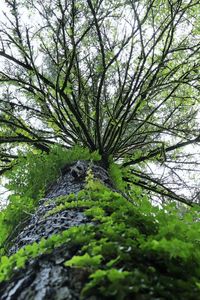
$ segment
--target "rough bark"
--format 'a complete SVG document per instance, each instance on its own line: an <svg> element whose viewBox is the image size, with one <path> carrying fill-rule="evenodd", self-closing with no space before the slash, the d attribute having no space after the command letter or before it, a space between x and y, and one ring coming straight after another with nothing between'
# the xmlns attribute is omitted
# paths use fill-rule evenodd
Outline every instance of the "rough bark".
<svg viewBox="0 0 200 300"><path fill-rule="evenodd" d="M49 299L60 300L68 299L72 300L79 299L80 291L84 282L84 273L67 268L62 265L64 261L71 258L77 250L68 245L66 246L54 249L52 253L46 254L34 259L30 260L24 269L14 272L11 280L0 285L0 300L45 300ZM39 205L35 212L30 218L21 232L15 238L12 242L12 246L8 254L13 254L22 247L28 244L39 241L42 237L46 238L54 234L74 226L78 226L91 221L84 216L83 212L79 208L62 211L44 219L44 215L55 206L55 197L72 193L77 193L84 187L86 175L89 163L80 161L75 164L66 167L62 169L62 175L49 189L44 199L40 200ZM93 165L92 169L94 176L102 181L107 185L111 185L107 171L100 166ZM91 299L97 299L95 297Z"/></svg>

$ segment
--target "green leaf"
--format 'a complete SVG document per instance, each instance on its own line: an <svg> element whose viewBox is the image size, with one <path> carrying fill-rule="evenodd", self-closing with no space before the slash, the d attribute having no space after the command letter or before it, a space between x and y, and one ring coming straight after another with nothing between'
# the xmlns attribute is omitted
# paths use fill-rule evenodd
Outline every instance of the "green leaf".
<svg viewBox="0 0 200 300"><path fill-rule="evenodd" d="M70 260L64 263L66 264L63 265L72 267L73 266L78 267L95 268L99 266L102 260L102 255L97 255L92 257L87 253L86 253L82 256L75 256Z"/></svg>

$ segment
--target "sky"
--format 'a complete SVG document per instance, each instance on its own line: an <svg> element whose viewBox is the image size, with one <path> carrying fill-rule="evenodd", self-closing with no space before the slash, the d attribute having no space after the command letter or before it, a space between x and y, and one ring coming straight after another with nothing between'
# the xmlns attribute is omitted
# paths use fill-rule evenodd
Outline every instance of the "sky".
<svg viewBox="0 0 200 300"><path fill-rule="evenodd" d="M5 184L5 179L3 179L1 183L0 181L0 208L2 204L3 205L7 202L7 198L9 193L7 191L3 186L4 182ZM4 11L8 10L6 8L5 2L4 0L0 0L0 5L1 3L0 8L1 6L0 13L0 20L2 21L4 18L3 11ZM196 148L192 146L187 146L186 152L187 151L188 153L192 153L194 150L196 153ZM188 180L188 175L185 171L184 175L185 179L186 177L188 181L189 179ZM156 170L157 172L160 170Z"/></svg>

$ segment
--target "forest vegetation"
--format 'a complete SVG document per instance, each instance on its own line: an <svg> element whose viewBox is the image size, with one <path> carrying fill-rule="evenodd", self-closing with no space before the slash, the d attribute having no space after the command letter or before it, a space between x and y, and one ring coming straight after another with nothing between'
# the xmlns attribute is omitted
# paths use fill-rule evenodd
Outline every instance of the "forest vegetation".
<svg viewBox="0 0 200 300"><path fill-rule="evenodd" d="M39 0L4 0L5 5L3 9L0 24L0 175L7 180L6 186L10 193L7 206L0 213L0 282L4 283L12 278L14 270L22 270L31 258L36 259L44 253L50 253L53 249L70 244L78 249L76 254L64 263L65 268L77 268L83 270L86 279L80 296L84 299L93 295L103 299L200 299L200 282L199 165L200 126L199 122L200 94L200 0L194 0ZM87 161L89 166L84 179L85 187L76 194L73 193L55 198L56 206L46 214L46 218L64 210L80 208L91 221L87 224L74 227L19 249L16 253L9 255L9 249L12 245L13 231L17 236L23 224L33 214L41 198L45 196L52 183L62 176L63 168L78 161ZM92 165L98 165L108 172L111 184L106 184L94 177Z"/></svg>

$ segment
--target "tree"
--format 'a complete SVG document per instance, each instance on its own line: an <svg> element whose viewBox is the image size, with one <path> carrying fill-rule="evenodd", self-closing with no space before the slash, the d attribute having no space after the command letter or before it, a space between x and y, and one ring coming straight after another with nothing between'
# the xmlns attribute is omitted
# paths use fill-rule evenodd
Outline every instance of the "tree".
<svg viewBox="0 0 200 300"><path fill-rule="evenodd" d="M199 1L156 1L91 1L28 1L6 0L4 16L1 22L1 71L0 75L1 87L0 121L1 125L1 174L12 167L18 155L16 149L35 148L47 152L57 143L69 148L75 144L79 144L93 151L98 150L106 166L111 155L115 161L120 161L124 167L128 166L133 174L134 184L141 186L145 189L186 202L177 192L177 181L182 190L185 183L177 169L192 169L199 164L194 155L190 156L181 150L188 145L197 145L200 139L198 118L199 102L199 49L200 45L198 24L199 10ZM155 171L151 171L152 162L167 170L164 176L154 176ZM176 169L174 164L178 164ZM193 199L195 194L193 189Z"/></svg>
<svg viewBox="0 0 200 300"><path fill-rule="evenodd" d="M199 299L199 212L195 205L198 199L197 179L190 180L184 176L198 169L198 145L200 141L199 126L199 70L200 30L199 26L200 4L199 0L58 0L5 0L0 25L0 175L9 177L9 188L15 192L10 196L8 208L0 213L1 232L0 237L1 249L0 282L10 279L14 271L24 269L24 275L19 271L11 282L0 285L0 294L3 298L36 299L33 290L38 291L39 282L45 286L45 295L36 295L42 299L67 299L66 276L69 283L74 289L74 279L82 283L91 279L84 288L83 294L89 297L91 292L99 299L134 299L178 299ZM51 272L49 265L59 274L64 273L59 282L45 281ZM154 201L158 198L164 201L162 209L152 206L148 198ZM66 267L82 267L81 276L63 267L63 259ZM68 224L69 215L67 208L77 221L77 227ZM23 289L30 282L36 284L25 295ZM80 286L72 294L73 299L79 299ZM172 200L189 205L181 205L178 211ZM29 264L29 270L26 264L29 258L39 259ZM39 278L33 273L33 269L40 269ZM57 224L54 229L49 229L48 224ZM72 165L76 160L84 160L80 164ZM20 232L25 223L31 225ZM102 181L104 185L94 180L94 176ZM61 232L65 227L73 226L67 231ZM54 231L59 222L60 232ZM61 174L57 183L50 185ZM59 296L55 291L58 282ZM44 195L48 198L38 202ZM66 181L71 183L66 189ZM12 233L17 239L12 240Z"/></svg>

